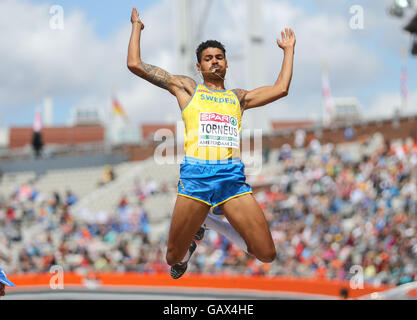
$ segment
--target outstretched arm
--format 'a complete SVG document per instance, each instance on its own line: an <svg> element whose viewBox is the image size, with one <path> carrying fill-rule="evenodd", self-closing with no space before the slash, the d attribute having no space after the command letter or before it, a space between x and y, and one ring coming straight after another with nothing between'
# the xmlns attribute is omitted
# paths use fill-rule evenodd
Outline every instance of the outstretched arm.
<svg viewBox="0 0 417 320"><path fill-rule="evenodd" d="M167 90L178 98L178 95L192 95L196 86L196 82L190 77L173 75L159 67L144 63L141 59L140 39L142 31L145 27L138 15L136 8L132 9L131 23L132 21L132 31L128 51L128 57L127 64L128 68L131 72L157 86Z"/></svg>
<svg viewBox="0 0 417 320"><path fill-rule="evenodd" d="M282 31L282 41L278 37L277 42L278 46L284 51L284 57L281 71L277 80L273 86L265 86L249 91L238 89L233 90L240 99L242 111L253 108L263 106L288 95L288 94L293 72L293 66L295 46L296 40L295 35L292 29L285 29L285 33Z"/></svg>

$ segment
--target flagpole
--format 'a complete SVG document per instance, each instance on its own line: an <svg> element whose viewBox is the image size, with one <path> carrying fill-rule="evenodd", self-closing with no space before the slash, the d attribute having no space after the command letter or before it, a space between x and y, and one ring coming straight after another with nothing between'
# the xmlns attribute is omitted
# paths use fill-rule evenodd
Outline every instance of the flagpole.
<svg viewBox="0 0 417 320"><path fill-rule="evenodd" d="M401 114L405 114L407 108L408 100L408 78L406 65L407 51L403 46L401 49Z"/></svg>
<svg viewBox="0 0 417 320"><path fill-rule="evenodd" d="M325 127L329 126L332 121L332 118L334 114L334 105L333 100L331 95L330 82L328 74L327 62L323 60L322 69L322 86L323 108L323 115L322 120L323 124Z"/></svg>
<svg viewBox="0 0 417 320"><path fill-rule="evenodd" d="M322 77L321 81L322 89L322 97L323 101L322 106L322 122L323 126L327 126L326 106L326 101L324 84L325 80L324 82L325 73L327 68L327 64L326 61L323 61L322 64L322 73L321 77Z"/></svg>
<svg viewBox="0 0 417 320"><path fill-rule="evenodd" d="M113 120L115 115L114 114L114 102L116 98L116 87L113 83L111 91L111 108L110 113L111 123Z"/></svg>

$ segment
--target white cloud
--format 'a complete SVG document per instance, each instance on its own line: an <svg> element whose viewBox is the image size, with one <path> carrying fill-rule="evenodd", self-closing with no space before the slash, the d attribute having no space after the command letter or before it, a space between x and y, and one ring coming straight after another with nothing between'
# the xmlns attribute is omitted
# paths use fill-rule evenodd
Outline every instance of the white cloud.
<svg viewBox="0 0 417 320"><path fill-rule="evenodd" d="M340 96L351 95L360 87L377 78L382 69L383 64L381 58L369 48L362 47L356 38L357 34L349 28L349 15L330 13L323 11L317 14L312 14L304 7L289 1L280 1L264 0L264 29L265 51L267 70L266 76L268 85L274 83L278 76L281 66L283 54L276 44L276 39L284 28L291 27L296 31L297 40L294 73L290 96L265 108L261 111L255 110L250 112L263 112L272 119L305 118L317 118L321 111L321 70L323 62L326 61L329 69L333 93ZM244 2L240 1L232 1L233 12L229 12L219 1L214 1L216 9L210 14L205 34L205 39L216 38L225 43L230 57L244 52L244 34L247 23L247 19ZM246 88L245 61L241 60L233 60L229 58L228 85ZM215 13L223 12L221 20ZM237 28L235 21L239 21L241 27Z"/></svg>
<svg viewBox="0 0 417 320"><path fill-rule="evenodd" d="M0 4L0 20L4 22L1 30L6 36L2 36L0 52L2 61L1 71L2 92L0 96L1 100L12 105L17 105L31 101L36 92L41 95L51 93L55 95L78 94L87 92L92 83L102 84L103 77L97 77L98 72L105 61L100 57L100 52L106 49L104 44L98 41L90 25L86 23L85 18L81 12L74 12L65 19L65 30L61 31L49 29L49 7L45 5L33 5L27 2L10 0L6 0Z"/></svg>
<svg viewBox="0 0 417 320"><path fill-rule="evenodd" d="M98 98L94 89L90 94L74 106L78 108L91 106L91 101L102 101L98 104L110 110L111 105L111 96L110 87L115 88L118 99L126 111L131 121L140 122L140 123L148 121L155 122L164 122L171 112L174 113L178 111L175 107L177 106L175 98L169 93L142 80L131 73L127 68L126 64L127 52L131 29L130 22L121 30L115 34L106 49L112 56L108 58L110 64L114 70L110 70L110 66L105 67L108 73L107 80L108 90L105 94ZM140 14L146 26L141 38L141 54L142 58L146 63L153 64L172 72L176 69L175 62L175 53L173 36L171 25L173 22L169 17L161 25L160 20L160 16L168 17L171 9L172 9L167 0L159 4ZM114 79L113 74L120 75Z"/></svg>
<svg viewBox="0 0 417 320"><path fill-rule="evenodd" d="M133 122L155 122L181 118L175 98L168 93L134 76L126 68L126 58L131 26L128 22L111 36L105 39L99 38L83 13L78 11L65 12L65 31L54 31L49 28L49 7L18 0L1 0L0 5L0 62L0 107L14 107L17 113L18 107L32 102L36 92L40 95L50 94L55 101L69 97L74 100L77 107L89 107L95 105L103 110L111 109L111 89L115 86L121 103ZM294 78L289 97L262 110L272 119L317 117L321 109L321 68L323 61L327 61L333 93L338 96L353 95L370 82L378 81L385 69L383 57L371 47L363 46L364 37L378 31L385 31L398 26L399 22L389 20L387 27L377 19L383 20L380 11L366 9L366 17L370 27L365 29L363 33L352 31L349 27L349 12L327 12L323 10L314 14L300 4L288 1L264 0L264 13L265 47L267 70L267 85L275 81L281 68L282 54L275 41L284 27L293 27L297 36L297 42ZM246 26L246 15L244 1L235 0L230 3L234 11L229 13L220 0L215 0L210 11L202 40L213 38L223 41L228 50L229 66L227 85L246 88L245 73L245 60L232 58L244 52L244 34ZM145 62L157 65L173 73L177 71L175 43L174 1L162 0L140 14L146 26L142 36L142 57ZM393 35L392 45L397 45ZM199 79L198 74L192 74L195 79Z"/></svg>
<svg viewBox="0 0 417 320"><path fill-rule="evenodd" d="M400 93L394 92L383 93L375 98L368 112L368 118L388 118L394 116L397 110L399 110L404 114L410 114L414 115L417 114L417 91L411 93L409 93L405 109L406 110L402 109L402 101Z"/></svg>
<svg viewBox="0 0 417 320"><path fill-rule="evenodd" d="M0 107L13 107L14 112L19 113L19 107L29 104L34 104L35 96L51 95L55 101L69 97L76 101L75 106L83 106L91 108L93 103L98 107L110 109L110 97L112 88L116 85L121 99L126 96L126 109L138 120L146 119L146 115L160 112L161 103L154 89L142 81L136 81L126 66L127 50L130 34L129 11L125 26L106 39L100 39L95 33L93 27L82 12L77 11L65 12L65 30L53 30L49 28L49 5L34 5L27 1L5 0L0 3L0 29L2 41L0 43L0 86ZM166 0L141 14L144 20L149 22L142 38L142 56L147 62L157 64L162 67L171 69L174 61L168 54L173 49L172 28L171 1ZM129 96L138 97L134 104ZM160 16L166 17L161 22ZM145 110L150 113L140 113Z"/></svg>

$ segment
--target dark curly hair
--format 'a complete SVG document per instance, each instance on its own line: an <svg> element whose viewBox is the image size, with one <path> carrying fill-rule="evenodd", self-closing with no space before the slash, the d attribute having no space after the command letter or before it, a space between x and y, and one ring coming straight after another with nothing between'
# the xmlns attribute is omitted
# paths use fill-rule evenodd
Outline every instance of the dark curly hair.
<svg viewBox="0 0 417 320"><path fill-rule="evenodd" d="M223 53L226 57L226 50L223 44L215 40L209 40L200 44L197 49L196 52L198 62L201 63L202 53L205 49L210 48L217 48L223 51Z"/></svg>

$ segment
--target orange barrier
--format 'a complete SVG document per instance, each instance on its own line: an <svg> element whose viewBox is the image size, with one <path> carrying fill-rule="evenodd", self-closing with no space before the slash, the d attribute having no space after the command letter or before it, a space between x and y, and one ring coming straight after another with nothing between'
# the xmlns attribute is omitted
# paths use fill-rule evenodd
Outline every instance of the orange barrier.
<svg viewBox="0 0 417 320"><path fill-rule="evenodd" d="M236 291L243 290L255 290L273 294L283 292L290 293L328 296L334 298L340 297L340 292L343 288L348 289L348 298L355 298L375 292L381 292L392 288L392 286L385 286L375 287L365 283L363 289L351 289L349 281L337 281L325 279L309 279L303 278L252 276L231 276L186 274L179 280L173 280L167 273L159 274L139 274L134 272L120 273L99 273L89 274L89 279L96 278L101 287L111 286L124 287L170 288L176 288L201 289L205 288L212 289L232 290ZM17 287L8 289L15 290L23 287L26 289L30 287L48 287L54 274L22 274L20 275L9 275L8 277ZM87 278L75 273L64 273L64 285L85 287L85 281Z"/></svg>

